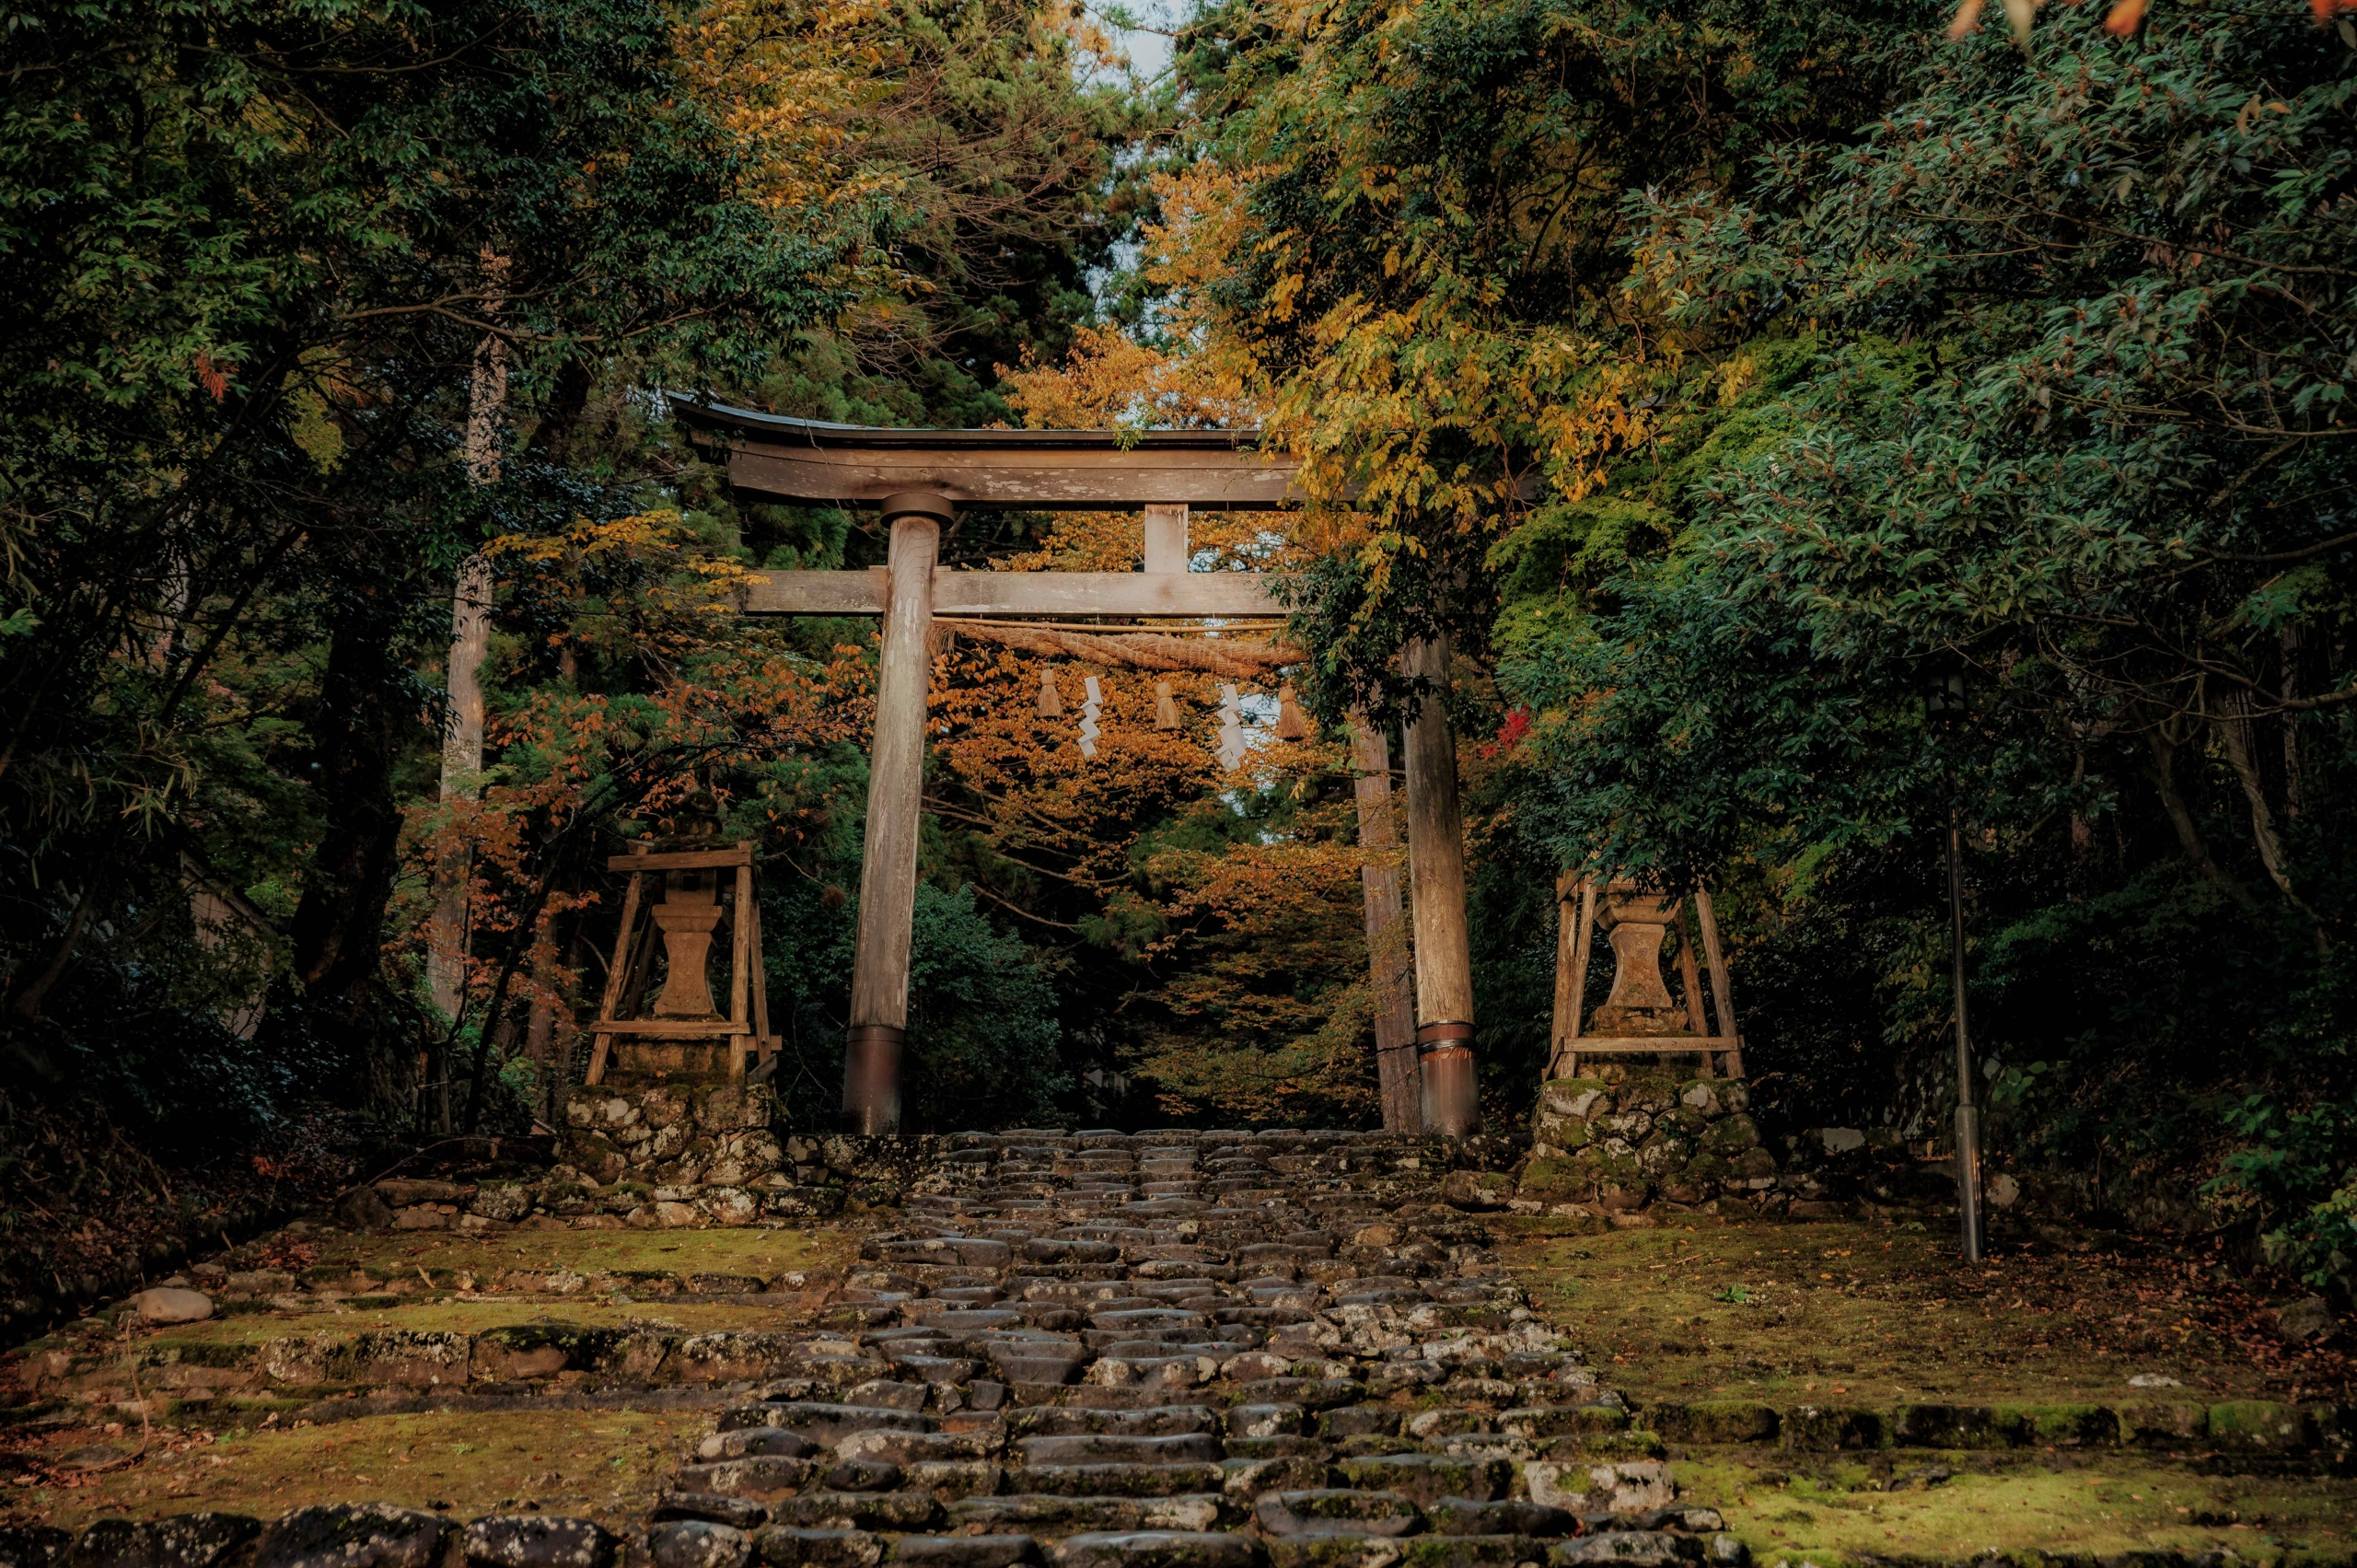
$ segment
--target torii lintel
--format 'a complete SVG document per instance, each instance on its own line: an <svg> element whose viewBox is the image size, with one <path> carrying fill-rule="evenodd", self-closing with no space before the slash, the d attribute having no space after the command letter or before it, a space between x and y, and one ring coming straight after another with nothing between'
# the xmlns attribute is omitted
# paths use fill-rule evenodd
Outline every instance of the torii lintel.
<svg viewBox="0 0 2357 1568"><path fill-rule="evenodd" d="M964 508L1038 510L1126 510L1156 505L1182 505L1200 510L1273 510L1299 503L1294 459L1262 449L1257 429L1123 431L929 429L859 426L801 419L719 404L674 400L671 410L709 450L726 451L731 486L752 494L803 505L878 505L897 494L932 492Z"/></svg>

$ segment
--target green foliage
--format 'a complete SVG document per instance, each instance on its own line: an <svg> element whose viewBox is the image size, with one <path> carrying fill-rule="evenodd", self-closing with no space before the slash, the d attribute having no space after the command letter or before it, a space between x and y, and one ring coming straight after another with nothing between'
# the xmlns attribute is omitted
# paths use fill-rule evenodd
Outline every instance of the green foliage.
<svg viewBox="0 0 2357 1568"><path fill-rule="evenodd" d="M910 1029L902 1072L904 1125L916 1132L1057 1121L1056 1099L1074 1087L1062 1058L1057 992L1029 950L977 912L972 889L919 882L911 939ZM836 1122L842 1101L842 1007L849 992L856 927L856 899L844 897L842 882L786 884L772 877L763 896L765 953L774 1020L787 1044L776 1084L794 1125L824 1128ZM855 841L826 868L855 886L858 868Z"/></svg>
<svg viewBox="0 0 2357 1568"><path fill-rule="evenodd" d="M1794 1110L1838 1108L1830 1085L1880 1057L1864 1095L1927 1132L1939 1127L1946 994L1934 833L1953 798L1968 820L1979 955L1973 1011L2011 1153L2108 1179L2115 1198L2211 1163L2213 1201L2265 1210L2285 1260L2322 1268L2332 1225L2296 1218L2342 1184L2357 1144L2338 1107L2357 1019L2346 1007L2348 681L2337 638L2351 609L2343 390L2357 328L2347 274L2350 180L2348 52L2296 17L2228 19L2175 8L2131 44L2067 12L2038 29L2031 71L1992 39L1941 52L1918 74L1910 99L1849 144L1778 145L1740 186L1632 193L1634 293L1655 299L1714 366L1777 361L1703 441L1666 421L1666 454L1710 452L1668 496L1685 525L1615 575L1509 608L1504 684L1542 711L1525 804L1565 858L1740 885L1763 869L1764 917L1741 940L1756 1024ZM1946 734L1924 726L1925 671L1968 670L1970 719ZM1779 975L1830 946L1832 970L1787 993ZM1657 495L1631 460L1613 486Z"/></svg>
<svg viewBox="0 0 2357 1568"><path fill-rule="evenodd" d="M231 884L300 889L280 955L272 1043L301 1085L399 1106L419 1023L378 969L406 798L433 784L435 681L424 675L447 638L452 568L486 537L636 509L612 466L559 460L584 387L605 377L755 371L782 335L829 306L826 274L865 220L853 209L841 234L802 226L747 194L746 148L672 77L673 14L640 0L430 6L114 2L20 7L7 28L17 63L0 104L0 309L17 324L0 354L0 547L13 625L41 632L0 638L0 947L14 1049L42 1072L66 1075L75 1054L154 1025L143 966L179 962L171 945L92 943L92 933L180 929L185 895L146 869L190 854ZM488 434L494 456L529 427L535 449L507 451L499 483L473 483L461 447L490 337L505 342L514 383Z"/></svg>

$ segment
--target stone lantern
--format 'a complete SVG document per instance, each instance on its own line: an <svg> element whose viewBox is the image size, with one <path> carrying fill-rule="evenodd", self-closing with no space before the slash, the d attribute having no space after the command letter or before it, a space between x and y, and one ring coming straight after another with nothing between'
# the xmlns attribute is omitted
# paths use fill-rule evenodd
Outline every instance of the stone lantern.
<svg viewBox="0 0 2357 1568"><path fill-rule="evenodd" d="M714 935L723 912L717 899L717 877L713 870L701 868L666 873L664 898L651 914L664 939L668 979L652 1010L656 1016L703 1018L716 1015L708 980L707 961Z"/></svg>
<svg viewBox="0 0 2357 1568"><path fill-rule="evenodd" d="M1662 967L1662 954L1671 924L1678 918L1679 901L1656 893L1642 892L1629 883L1611 884L1599 910L1598 924L1607 930L1616 961L1609 998L1594 1011L1588 1027L1597 1033L1617 1036L1676 1035L1688 1032L1688 1021L1668 991Z"/></svg>

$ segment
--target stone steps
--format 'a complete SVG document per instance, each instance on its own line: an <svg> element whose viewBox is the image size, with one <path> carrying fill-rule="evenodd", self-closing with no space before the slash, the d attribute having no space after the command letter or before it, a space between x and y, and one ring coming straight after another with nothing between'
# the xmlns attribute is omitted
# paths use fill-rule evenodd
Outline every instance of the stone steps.
<svg viewBox="0 0 2357 1568"><path fill-rule="evenodd" d="M911 1171L900 1213L880 1214L803 1354L832 1363L839 1400L817 1404L788 1388L736 1409L680 1466L643 1540L657 1568L905 1562L1109 1568L1341 1568L1570 1562L1739 1562L1742 1550L1708 1509L1681 1509L1655 1438L1632 1431L1625 1406L1527 1308L1475 1223L1443 1201L1449 1170L1419 1143L1341 1134L1040 1133L958 1136L932 1167Z"/></svg>

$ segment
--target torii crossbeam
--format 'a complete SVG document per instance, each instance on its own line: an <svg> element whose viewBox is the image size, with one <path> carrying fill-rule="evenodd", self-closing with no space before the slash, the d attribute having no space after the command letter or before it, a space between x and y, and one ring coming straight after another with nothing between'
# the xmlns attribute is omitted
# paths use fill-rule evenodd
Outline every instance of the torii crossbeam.
<svg viewBox="0 0 2357 1568"><path fill-rule="evenodd" d="M1297 500L1292 460L1260 449L1257 431L1145 431L920 430L842 425L678 400L671 407L709 451L725 454L731 486L751 495L795 504L878 507L890 534L886 568L756 574L743 608L757 614L881 615L883 623L844 1082L844 1115L854 1132L897 1132L900 1118L900 1056L905 1039L929 670L927 633L935 618L1099 615L1142 618L1256 617L1283 613L1262 573L1190 571L1189 509L1276 511ZM963 510L1144 510L1144 570L1135 573L1010 573L943 570L937 563L941 528ZM1429 1069L1428 1085L1462 1085L1425 1109L1435 1131L1469 1132L1477 1116L1470 1063L1469 957L1462 981L1434 993L1465 999L1447 1016L1420 1028ZM1459 865L1455 927L1464 927L1452 756L1446 768L1446 834ZM1411 821L1418 819L1415 728L1411 726Z"/></svg>

